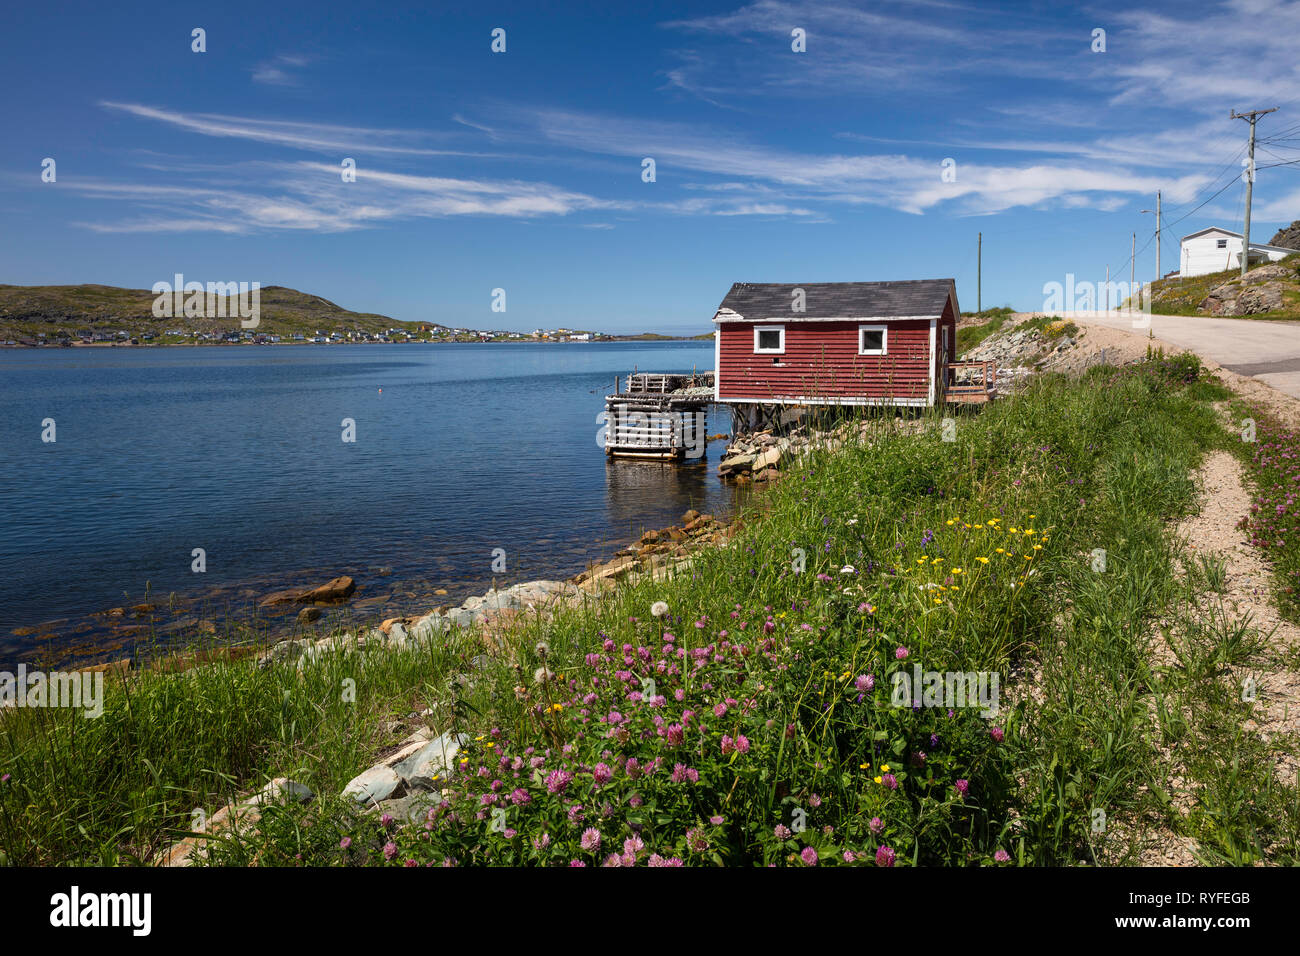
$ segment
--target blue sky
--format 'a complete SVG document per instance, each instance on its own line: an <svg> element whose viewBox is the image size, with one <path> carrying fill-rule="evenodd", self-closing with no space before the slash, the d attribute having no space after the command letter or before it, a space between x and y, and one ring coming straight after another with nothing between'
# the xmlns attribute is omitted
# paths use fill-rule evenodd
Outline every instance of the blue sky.
<svg viewBox="0 0 1300 956"><path fill-rule="evenodd" d="M1137 277L1155 276L1154 192L1164 192L1163 271L1177 268L1177 238L1209 224L1241 229L1246 123L1229 119L1230 109L1281 108L1261 121L1252 238L1266 241L1279 225L1300 217L1300 165L1262 167L1300 158L1300 3L1274 0L1156 4L820 3L759 3L380 5L351 3L158 5L158 13L104 3L10 5L0 46L6 136L0 142L0 283L97 283L144 288L182 272L188 280L290 285L359 310L474 327L566 326L614 331L703 332L731 282L956 278L963 309L976 306L976 233L984 232L983 304L1041 308L1044 283L1128 277L1131 233L1138 232ZM43 158L56 159L57 182L41 182ZM491 312L492 289L505 288L507 312ZM193 28L206 30L206 53L191 51ZM356 160L356 182L342 182L343 158ZM792 51L792 29L806 31L806 53ZM506 52L490 51L496 27L505 29ZM644 158L654 158L656 182L643 182ZM1105 52L1092 52L1095 29L1105 30ZM955 161L955 180L944 181L944 159Z"/></svg>

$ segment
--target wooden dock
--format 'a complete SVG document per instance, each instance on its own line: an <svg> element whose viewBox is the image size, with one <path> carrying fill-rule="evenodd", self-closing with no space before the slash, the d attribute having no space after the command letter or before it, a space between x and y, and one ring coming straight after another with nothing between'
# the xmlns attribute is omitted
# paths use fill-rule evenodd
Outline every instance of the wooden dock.
<svg viewBox="0 0 1300 956"><path fill-rule="evenodd" d="M639 372L628 375L624 387L616 379L614 392L606 395L604 446L607 456L664 460L702 459L707 439L706 426L707 408L714 400L713 372L684 374Z"/></svg>

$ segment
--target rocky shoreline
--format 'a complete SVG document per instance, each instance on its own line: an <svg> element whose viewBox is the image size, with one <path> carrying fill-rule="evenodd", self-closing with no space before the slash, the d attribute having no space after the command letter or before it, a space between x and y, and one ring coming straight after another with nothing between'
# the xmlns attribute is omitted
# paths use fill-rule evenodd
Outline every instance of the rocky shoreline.
<svg viewBox="0 0 1300 956"><path fill-rule="evenodd" d="M643 533L637 543L621 549L612 558L566 580L532 580L473 596L455 607L441 606L421 615L388 618L376 626L319 638L299 637L282 640L259 653L258 668L293 667L301 671L332 654L360 654L372 649L404 647L426 643L455 630L476 632L488 653L503 652L505 634L532 615L545 616L558 609L601 597L624 583L662 579L689 566L698 550L726 543L738 526L692 510L683 514L680 524ZM465 738L452 732L437 733L427 722L434 712L427 709L397 726L413 730L396 748L349 781L340 795L353 801L359 811L383 814L401 823L418 822L442 797L440 786ZM205 824L206 838L187 837L170 847L161 858L161 866L191 866L209 837L254 829L267 802L306 802L315 798L310 788L287 778L276 778L260 790L219 809ZM303 605L300 620L319 603L345 602L355 590L355 581L343 575L315 588L274 592L262 600L268 606Z"/></svg>
<svg viewBox="0 0 1300 956"><path fill-rule="evenodd" d="M356 601L357 581L346 573L318 585L276 590L254 600L256 609L271 615L297 614L283 617L293 630L273 640L194 649L179 648L147 662L132 655L66 669L74 671L124 673L145 668L178 671L219 659L232 659L256 655L262 665L283 660L308 662L338 646L363 648L369 644L400 644L478 625L487 633L505 630L521 615L546 612L558 603L571 604L614 588L618 582L649 576L656 578L684 566L698 546L724 542L733 532L728 522L693 510L686 513L678 525L644 532L638 540L569 578L529 580L468 597L458 605L436 604L429 611L388 617L375 624L348 625L329 620L325 614L373 604L374 598ZM120 623L128 635L145 630L165 609L152 602L108 609L93 616ZM215 635L218 627L210 620L187 621L199 634ZM340 635L316 637L310 633L319 626L338 626ZM432 595L447 595L446 589L436 588Z"/></svg>
<svg viewBox="0 0 1300 956"><path fill-rule="evenodd" d="M439 606L423 614L387 618L376 626L318 639L305 637L291 638L274 644L258 658L259 666L266 667L282 661L296 661L299 668L306 666L323 654L350 647L361 649L373 644L396 646L425 641L456 629L480 628L487 650L499 649L501 635L527 614L545 614L559 606L570 606L613 589L621 582L631 583L647 577L655 581L688 565L693 552L704 546L723 544L734 532L734 525L692 510L684 514L680 525L645 532L637 543L619 550L610 560L594 565L567 580L538 580L523 582L470 597L458 606ZM355 585L351 578L342 577L305 592L278 592L263 600L275 604L306 604L301 615L313 610L316 603L344 601Z"/></svg>

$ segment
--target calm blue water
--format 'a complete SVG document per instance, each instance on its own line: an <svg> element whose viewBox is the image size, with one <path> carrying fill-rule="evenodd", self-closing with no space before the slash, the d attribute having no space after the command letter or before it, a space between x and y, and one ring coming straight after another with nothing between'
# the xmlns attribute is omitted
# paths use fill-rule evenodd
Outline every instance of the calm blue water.
<svg viewBox="0 0 1300 956"><path fill-rule="evenodd" d="M353 613L414 611L481 591L492 581L493 548L506 549L506 581L573 574L648 528L670 525L687 509L729 511L731 492L714 475L721 442L710 446L709 463L695 468L636 462L608 463L597 443L598 415L615 376L632 370L683 371L712 368L712 343L614 344L427 345L25 350L0 350L0 582L0 662L30 656L34 647L79 642L81 655L141 639L119 619L87 616L146 599L165 605L175 592L177 626L227 611L240 612L268 591L350 573L359 583ZM42 419L56 420L57 442L41 442ZM709 433L726 432L730 422L710 410ZM343 418L356 421L356 443L341 441ZM194 548L206 550L206 573L191 571ZM162 613L149 623L153 634L167 622Z"/></svg>

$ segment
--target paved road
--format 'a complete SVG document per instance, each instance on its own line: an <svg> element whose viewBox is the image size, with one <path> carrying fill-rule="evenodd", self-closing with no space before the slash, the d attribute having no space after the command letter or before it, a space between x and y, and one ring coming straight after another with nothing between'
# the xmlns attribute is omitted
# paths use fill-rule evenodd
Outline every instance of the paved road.
<svg viewBox="0 0 1300 956"><path fill-rule="evenodd" d="M1236 373L1255 378L1293 397L1300 399L1300 322L1289 322L1186 316L1150 315L1137 318L1150 320L1150 329L1156 338L1194 352ZM1070 319L1078 323L1096 324L1147 336L1147 327L1135 328L1133 314L1114 312L1071 313Z"/></svg>

